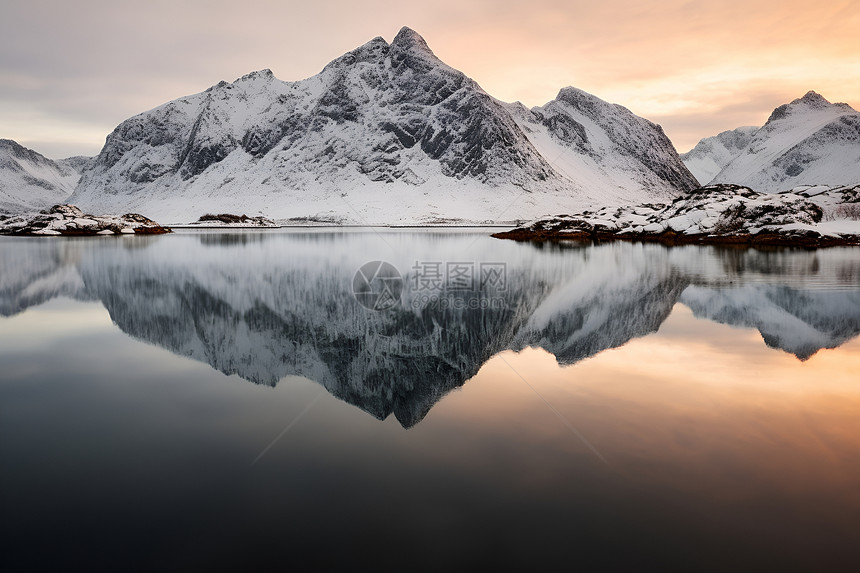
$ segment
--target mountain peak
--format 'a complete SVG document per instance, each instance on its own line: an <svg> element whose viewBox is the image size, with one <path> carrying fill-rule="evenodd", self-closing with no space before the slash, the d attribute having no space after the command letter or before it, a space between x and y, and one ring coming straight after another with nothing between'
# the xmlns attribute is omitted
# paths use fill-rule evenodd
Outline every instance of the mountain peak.
<svg viewBox="0 0 860 573"><path fill-rule="evenodd" d="M584 95L587 96L591 96L582 90L581 90L572 86L567 86L560 89L555 99L558 100L571 99L571 98L575 99Z"/></svg>
<svg viewBox="0 0 860 573"><path fill-rule="evenodd" d="M69 165L52 160L10 139L0 139L0 212L16 213L30 211L38 211L62 202L72 193L80 177L80 173Z"/></svg>
<svg viewBox="0 0 860 573"><path fill-rule="evenodd" d="M241 77L236 81L249 81L259 79L269 80L274 78L274 74L270 69L266 68L261 70L251 72Z"/></svg>
<svg viewBox="0 0 860 573"><path fill-rule="evenodd" d="M822 108L831 105L829 101L815 91L809 90L803 97L793 101L792 104L801 103L814 108Z"/></svg>
<svg viewBox="0 0 860 573"><path fill-rule="evenodd" d="M764 126L755 133L746 148L732 158L710 183L728 183L746 186L760 192L775 193L806 185L842 186L860 181L860 165L856 160L860 145L860 115L845 103L831 103L813 90L801 97L775 108Z"/></svg>
<svg viewBox="0 0 860 573"><path fill-rule="evenodd" d="M0 150L7 152L13 157L21 159L25 159L35 163L39 163L47 161L50 162L50 160L39 153L22 145L15 141L10 139L0 139Z"/></svg>
<svg viewBox="0 0 860 573"><path fill-rule="evenodd" d="M837 111L850 112L855 111L848 104L842 103L832 103L815 91L810 90L802 97L794 100L787 104L784 104L774 109L771 115L765 125L774 121L783 119L798 111L805 110L821 110L836 109Z"/></svg>
<svg viewBox="0 0 860 573"><path fill-rule="evenodd" d="M388 43L381 37L378 36L359 47L335 59L325 66L324 70L329 70L348 67L360 62L377 61L388 53L389 49Z"/></svg>
<svg viewBox="0 0 860 573"><path fill-rule="evenodd" d="M561 89L556 96L555 101L563 102L578 108L585 107L589 107L593 108L596 106L605 105L607 106L612 105L600 98L581 89L572 86L568 86Z"/></svg>
<svg viewBox="0 0 860 573"><path fill-rule="evenodd" d="M432 53L429 47L423 37L409 27L404 26L400 30L392 42L391 46L403 49L418 49Z"/></svg>
<svg viewBox="0 0 860 573"><path fill-rule="evenodd" d="M855 110L848 103L832 103L821 95L814 91L810 90L803 97L793 101L792 104L801 103L812 109L821 109L833 107L849 112L854 112Z"/></svg>

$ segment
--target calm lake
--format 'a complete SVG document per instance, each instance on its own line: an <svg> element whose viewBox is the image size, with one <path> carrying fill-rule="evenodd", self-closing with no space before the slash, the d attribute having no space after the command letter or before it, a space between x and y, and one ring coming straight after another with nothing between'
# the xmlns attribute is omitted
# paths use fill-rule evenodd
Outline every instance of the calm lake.
<svg viewBox="0 0 860 573"><path fill-rule="evenodd" d="M0 237L0 570L147 571L313 569L393 570L516 569L857 570L860 539L860 249L758 250L630 244L530 244L492 239L484 230L308 230L186 231L167 236L69 239Z"/></svg>

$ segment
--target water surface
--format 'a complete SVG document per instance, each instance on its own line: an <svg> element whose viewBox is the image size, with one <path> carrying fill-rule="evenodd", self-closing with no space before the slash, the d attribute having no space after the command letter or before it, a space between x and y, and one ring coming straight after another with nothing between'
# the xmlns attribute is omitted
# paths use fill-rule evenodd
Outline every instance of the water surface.
<svg viewBox="0 0 860 573"><path fill-rule="evenodd" d="M822 569L853 565L860 536L860 256L855 249L769 251L628 244L538 246L491 239L482 231L321 231L191 232L168 236L77 239L5 239L0 242L0 486L4 569L177 570L224 568L350 567L383 570L532 567ZM355 272L371 261L387 261L400 275L362 285Z"/></svg>

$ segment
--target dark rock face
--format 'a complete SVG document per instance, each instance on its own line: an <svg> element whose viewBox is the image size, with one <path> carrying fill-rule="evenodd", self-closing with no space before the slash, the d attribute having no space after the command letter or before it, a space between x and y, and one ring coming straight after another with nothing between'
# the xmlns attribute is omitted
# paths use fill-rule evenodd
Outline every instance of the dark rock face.
<svg viewBox="0 0 860 573"><path fill-rule="evenodd" d="M407 174L407 160L402 152L417 147L429 158L439 162L445 175L456 178L470 177L483 181L501 181L513 171L505 166L519 168L527 178L545 180L552 172L503 109L472 80L438 60L422 38L414 31L403 28L388 47L381 37L333 62L323 72L333 74L332 86L318 102L318 114L339 124L346 123L372 122L376 112L374 104L384 106L386 119L379 124L381 133L368 156L358 158L361 172L373 181L391 181L401 179ZM368 93L376 92L377 102L371 100ZM365 86L365 90L355 90L355 83ZM363 68L356 74L356 66ZM321 127L320 122L310 122Z"/></svg>
<svg viewBox="0 0 860 573"><path fill-rule="evenodd" d="M699 183L682 162L674 147L659 125L637 116L622 106L610 103L573 87L561 89L556 99L543 106L527 110L515 106L511 108L528 132L538 126L546 131L556 144L554 149L540 150L546 157L552 156L554 168L556 161L572 154L584 156L598 171L630 174L644 192L639 195L639 200L653 195L666 199L665 189L673 189L677 192L689 191L697 187ZM574 161L575 167L560 170L574 182L577 177L576 171L582 168L582 163Z"/></svg>

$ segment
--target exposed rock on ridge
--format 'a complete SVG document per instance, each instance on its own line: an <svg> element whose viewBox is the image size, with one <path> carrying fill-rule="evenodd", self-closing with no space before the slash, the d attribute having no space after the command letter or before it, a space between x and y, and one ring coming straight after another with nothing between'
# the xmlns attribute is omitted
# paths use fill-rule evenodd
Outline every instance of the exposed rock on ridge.
<svg viewBox="0 0 860 573"><path fill-rule="evenodd" d="M472 221L501 220L505 205L518 203L507 219L547 212L549 205L617 204L650 197L669 198L696 185L660 128L625 110L571 88L563 90L556 101L534 111L496 101L474 81L440 61L416 32L404 27L390 44L379 37L329 63L318 75L295 83L277 80L269 70L249 74L231 83L222 82L201 93L176 100L119 124L71 199L85 208L99 211L138 210L177 222L193 220L206 212L264 212L276 218L337 218L356 223L405 223L442 219ZM551 131L554 141L543 141Z"/></svg>

